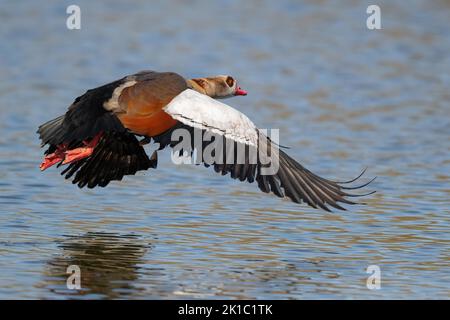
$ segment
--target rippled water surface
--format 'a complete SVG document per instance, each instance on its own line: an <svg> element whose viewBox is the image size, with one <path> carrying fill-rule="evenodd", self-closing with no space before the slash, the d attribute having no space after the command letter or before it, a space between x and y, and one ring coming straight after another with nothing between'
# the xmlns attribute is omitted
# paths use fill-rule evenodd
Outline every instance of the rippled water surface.
<svg viewBox="0 0 450 320"><path fill-rule="evenodd" d="M272 299L333 298L450 298L449 214L450 200L450 40L449 33L450 1L416 1L378 1L382 11L382 30L369 31L366 27L367 5L364 1L169 1L159 4L147 1L109 1L103 5L96 1L77 1L82 11L82 30L66 30L66 8L70 1L1 1L0 11L0 298L268 298ZM326 213L260 193L255 184L241 184L202 167L174 166L167 151L161 154L158 169L128 177L103 189L81 190L64 180L55 169L39 172L42 151L35 131L39 124L62 113L77 95L93 87L142 69L171 70L188 77L231 73L250 94L225 101L246 113L261 128L280 128L280 144L291 146L289 153L319 175L339 180L349 179L368 166L367 177L379 176L370 188L379 191L365 200L366 205L352 206L345 212ZM80 265L82 290L76 291L66 289L67 265ZM381 290L366 289L367 266L378 265L381 269Z"/></svg>

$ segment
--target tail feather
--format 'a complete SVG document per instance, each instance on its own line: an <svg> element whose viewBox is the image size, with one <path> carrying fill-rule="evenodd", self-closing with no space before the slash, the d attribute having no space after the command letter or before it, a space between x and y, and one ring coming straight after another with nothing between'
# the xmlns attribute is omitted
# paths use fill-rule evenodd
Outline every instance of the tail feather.
<svg viewBox="0 0 450 320"><path fill-rule="evenodd" d="M47 122L40 126L39 127L37 131L42 142L42 146L43 146L61 135L62 129L62 124L64 120L64 115L63 115Z"/></svg>

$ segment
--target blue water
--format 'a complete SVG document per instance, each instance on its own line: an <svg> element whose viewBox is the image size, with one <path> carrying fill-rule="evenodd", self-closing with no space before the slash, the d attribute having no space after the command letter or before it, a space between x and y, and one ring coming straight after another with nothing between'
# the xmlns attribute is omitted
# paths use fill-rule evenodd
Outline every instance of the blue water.
<svg viewBox="0 0 450 320"><path fill-rule="evenodd" d="M366 29L366 8L371 2L356 1L165 1L158 4L153 1L75 1L81 8L81 30L66 29L66 8L72 1L1 1L0 11L0 298L43 298L47 299L86 298L208 298L329 299L449 298L450 294L450 209L450 74L449 1L378 1L382 14L382 30ZM245 184L217 175L209 168L173 165L168 151L161 153L158 169L131 176L104 189L82 190L64 180L54 168L41 173L38 168L42 155L36 132L38 125L63 113L74 98L88 89L143 69L174 71L188 77L231 74L250 95L225 101L248 115L261 128L280 128L280 143L292 147L288 152L315 173L337 180L349 179L368 166L367 177L379 176L371 186L378 193L365 199L366 205L350 206L346 212L326 213L258 192L256 184ZM81 267L81 291L66 288L66 267L75 264ZM366 285L368 265L378 265L381 270L381 290L369 290Z"/></svg>

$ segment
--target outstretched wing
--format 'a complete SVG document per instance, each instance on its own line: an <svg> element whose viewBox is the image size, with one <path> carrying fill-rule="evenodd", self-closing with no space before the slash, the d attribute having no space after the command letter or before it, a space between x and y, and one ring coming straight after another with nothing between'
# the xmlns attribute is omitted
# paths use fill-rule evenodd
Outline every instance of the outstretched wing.
<svg viewBox="0 0 450 320"><path fill-rule="evenodd" d="M100 132L125 132L127 129L139 134L143 134L133 128L133 123L128 123L121 118L129 112L145 117L147 111L142 109L148 108L148 104L153 104L157 108L164 106L175 96L187 88L186 82L180 75L169 72L142 71L90 90L75 99L65 114L40 126L37 131L43 146L47 144L55 146L62 144L76 144L94 137Z"/></svg>
<svg viewBox="0 0 450 320"><path fill-rule="evenodd" d="M297 203L303 202L315 208L320 208L329 211L328 205L338 209L345 210L339 203L355 204L346 197L358 196L347 192L346 189L358 189L369 183L355 187L346 187L344 184L321 178L305 168L281 150L262 133L247 116L233 108L209 97L188 89L177 96L164 108L165 112L181 123L170 131L153 139L160 144L160 149L168 145L175 148L179 145L179 141L174 141L175 131L181 129L187 130L193 136L197 130L203 135L215 136L208 141L202 138L200 144L194 139L190 139L191 144L189 150L185 150L186 146L179 150L180 153L184 151L197 152L197 160L199 157L198 152L202 152L200 156L205 166L213 166L216 171L224 175L229 173L232 178L250 182L257 181L259 189L267 193L271 192L280 197L287 197ZM204 160L205 152L214 142L218 147L211 154L210 161ZM228 154L232 149L233 155ZM221 139L221 143L216 143Z"/></svg>
<svg viewBox="0 0 450 320"><path fill-rule="evenodd" d="M72 183L77 184L81 188L85 186L89 188L93 188L97 186L104 187L108 185L111 180L121 180L126 175L134 175L137 171L144 170L151 168L156 168L157 164L156 153L154 153L150 159L144 149L134 135L128 132L110 132L103 135L91 156L72 163L61 172L61 175L65 175L65 179L70 179L73 175Z"/></svg>
<svg viewBox="0 0 450 320"><path fill-rule="evenodd" d="M113 96L114 92L119 88L126 86L129 82L126 77L100 87L86 91L84 94L76 98L64 115L49 121L40 126L37 132L42 142L42 146L48 144L55 147L63 143L70 144L76 144L95 136L100 132L124 132L126 130L115 114L104 108L104 103Z"/></svg>
<svg viewBox="0 0 450 320"><path fill-rule="evenodd" d="M81 148L95 137L100 137L98 143L90 157L72 163L62 172L67 179L74 176L73 183L77 183L79 187L87 186L92 188L98 185L105 186L112 180L121 180L124 175L133 174L140 170L145 170L156 165L156 160L148 157L134 134L139 134L122 122L120 115L126 113L129 106L135 100L139 102L143 93L157 95L165 83L172 81L179 86L173 86L166 90L166 94L175 92L177 94L187 87L183 77L173 73L160 73L152 71L142 71L88 91L75 99L65 114L40 126L37 132L42 142L42 146L49 145L45 154L54 160L41 167L44 169L59 162L58 166L64 164L64 157L58 155L58 150L70 151L76 148ZM169 99L163 95L165 100Z"/></svg>

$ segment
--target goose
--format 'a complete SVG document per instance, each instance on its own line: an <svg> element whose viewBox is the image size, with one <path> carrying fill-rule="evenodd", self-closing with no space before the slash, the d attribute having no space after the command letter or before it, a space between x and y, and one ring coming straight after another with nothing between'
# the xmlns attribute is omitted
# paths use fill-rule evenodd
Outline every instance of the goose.
<svg viewBox="0 0 450 320"><path fill-rule="evenodd" d="M280 146L261 130L243 113L220 101L225 98L248 95L232 76L226 75L202 78L187 79L176 73L145 70L90 90L75 99L64 114L39 126L38 133L42 147L48 146L40 167L42 171L54 165L67 167L60 173L82 188L106 187L112 180L121 180L126 175L133 175L142 170L156 169L158 161L157 152L169 146L181 157L206 151L215 142L218 147L211 152L208 161L201 158L199 162L223 175L229 174L232 178L251 183L255 181L262 192L274 194L281 198L285 197L296 203L305 203L311 207L331 211L329 207L346 210L341 204L356 204L349 197L366 196L373 193L355 194L349 191L365 187L375 179L356 186L348 185L361 178L365 170L354 179L342 182L325 179L311 172L285 153ZM174 134L181 131L194 135L198 133L215 137L201 140L200 145L187 141L180 147L180 139L174 139ZM144 146L152 141L160 146L150 157L145 153Z"/></svg>

